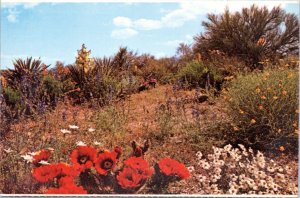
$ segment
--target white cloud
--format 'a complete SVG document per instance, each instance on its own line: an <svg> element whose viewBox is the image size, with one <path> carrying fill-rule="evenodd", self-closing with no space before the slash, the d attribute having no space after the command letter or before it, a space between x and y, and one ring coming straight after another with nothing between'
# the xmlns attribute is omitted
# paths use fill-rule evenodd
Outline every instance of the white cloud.
<svg viewBox="0 0 300 198"><path fill-rule="evenodd" d="M120 29L117 29L112 31L111 36L112 37L118 39L127 39L132 37L138 34L139 33L135 30L130 28L124 28Z"/></svg>
<svg viewBox="0 0 300 198"><path fill-rule="evenodd" d="M16 8L17 6L21 6L25 9L30 9L35 7L40 4L40 2L36 2L24 3L16 3L6 2L2 2L1 5L1 9L10 8Z"/></svg>
<svg viewBox="0 0 300 198"><path fill-rule="evenodd" d="M8 9L8 13L7 18L8 21L14 23L18 21L17 18L20 13L19 9L20 9L19 5L22 8L27 9L31 9L33 8L39 4L41 3L32 2L30 3L12 3L4 2L2 3L1 4L1 9ZM18 7L18 10L17 8Z"/></svg>
<svg viewBox="0 0 300 198"><path fill-rule="evenodd" d="M18 22L17 21L17 17L20 12L19 13L16 9L10 8L9 10L8 8L8 12L9 14L7 16L7 20L12 23Z"/></svg>
<svg viewBox="0 0 300 198"><path fill-rule="evenodd" d="M141 30L150 30L157 29L161 28L161 24L162 25L160 21L158 20L153 20L147 19L141 18L143 19L139 19L135 21L134 22L134 27Z"/></svg>
<svg viewBox="0 0 300 198"><path fill-rule="evenodd" d="M132 25L132 20L130 18L126 17L123 17L119 16L113 19L114 26L115 25L119 27L131 27Z"/></svg>
<svg viewBox="0 0 300 198"><path fill-rule="evenodd" d="M283 9L288 2L288 1L283 2L275 1L229 1L221 0L215 1L209 0L211 1L184 1L179 4L179 8L171 11L169 10L160 10L160 12L164 14L159 20L148 19L140 18L142 19L133 20L129 18L119 16L114 19L114 24L117 26L127 27L140 30L148 30L159 29L165 27L169 27L174 28L183 26L187 22L196 19L200 15L205 15L209 13L214 13L218 14L223 12L227 6L231 12L238 11L245 7L249 7L254 4L260 7L265 6L269 9L271 9L275 6L280 5Z"/></svg>

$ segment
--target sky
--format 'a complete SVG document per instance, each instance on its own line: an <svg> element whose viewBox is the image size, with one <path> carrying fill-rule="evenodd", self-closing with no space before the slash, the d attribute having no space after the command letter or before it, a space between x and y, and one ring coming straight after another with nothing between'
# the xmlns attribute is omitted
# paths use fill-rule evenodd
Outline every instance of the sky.
<svg viewBox="0 0 300 198"><path fill-rule="evenodd" d="M230 11L237 11L244 7L250 7L253 2L260 6L266 5L270 9L274 6L279 5L287 12L299 15L299 5L298 1L235 1L226 0L212 1L203 1L160 2L156 2L128 3L124 2L112 3L107 2L87 3L39 3L35 2L27 3L11 3L1 2L1 69L9 68L13 68L13 61L17 58L24 58L29 57L40 58L45 64L54 66L56 61L60 61L66 64L74 64L77 53L83 43L91 50L91 57L97 57L110 56L115 54L120 46L127 47L138 54L149 53L157 57L172 56L174 55L178 46L181 42L192 44L194 36L204 31L200 23L206 20L208 13L222 13L227 6Z"/></svg>

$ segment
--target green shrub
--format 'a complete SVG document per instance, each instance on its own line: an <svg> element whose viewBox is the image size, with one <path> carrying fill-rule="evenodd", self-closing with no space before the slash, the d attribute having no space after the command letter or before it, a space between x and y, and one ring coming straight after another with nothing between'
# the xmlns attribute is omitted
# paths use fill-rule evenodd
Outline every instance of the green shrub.
<svg viewBox="0 0 300 198"><path fill-rule="evenodd" d="M5 87L3 91L4 91L4 96L6 103L10 106L17 107L21 106L21 93L17 90L15 90L9 87Z"/></svg>
<svg viewBox="0 0 300 198"><path fill-rule="evenodd" d="M44 88L47 93L51 95L58 95L62 94L62 83L54 79L52 76L48 75L43 78L43 80Z"/></svg>
<svg viewBox="0 0 300 198"><path fill-rule="evenodd" d="M223 77L219 71L211 67L206 66L201 62L193 61L189 63L186 66L179 70L178 74L177 75L177 79L181 81L186 87L190 88L199 86L200 87L205 88L206 84L208 80L208 73L209 75L209 83L214 86L217 84L222 82L223 78Z"/></svg>
<svg viewBox="0 0 300 198"><path fill-rule="evenodd" d="M228 102L231 115L235 125L234 138L233 140L261 150L282 150L296 152L298 148L297 144L298 130L298 70L280 70L269 70L262 73L261 72L249 74L244 76L238 76L230 88L228 94L229 98L229 102Z"/></svg>

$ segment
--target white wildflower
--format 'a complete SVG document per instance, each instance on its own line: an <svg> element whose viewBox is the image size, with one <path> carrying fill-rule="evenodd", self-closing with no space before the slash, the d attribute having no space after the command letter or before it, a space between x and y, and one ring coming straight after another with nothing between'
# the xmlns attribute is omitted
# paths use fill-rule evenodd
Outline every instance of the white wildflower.
<svg viewBox="0 0 300 198"><path fill-rule="evenodd" d="M197 177L196 178L200 183L201 181L201 183L206 181L207 177L202 175L200 175Z"/></svg>
<svg viewBox="0 0 300 198"><path fill-rule="evenodd" d="M66 129L61 129L60 131L64 134L71 134L71 131Z"/></svg>
<svg viewBox="0 0 300 198"><path fill-rule="evenodd" d="M293 170L290 166L286 165L288 166L285 166L285 169L287 174L291 174L293 171Z"/></svg>
<svg viewBox="0 0 300 198"><path fill-rule="evenodd" d="M9 154L10 153L14 151L10 148L6 149L4 149L5 152Z"/></svg>
<svg viewBox="0 0 300 198"><path fill-rule="evenodd" d="M79 127L75 125L69 125L69 128L72 129L79 129Z"/></svg>
<svg viewBox="0 0 300 198"><path fill-rule="evenodd" d="M231 181L236 182L238 178L238 176L234 174L232 174L231 176L230 174Z"/></svg>
<svg viewBox="0 0 300 198"><path fill-rule="evenodd" d="M80 146L86 146L86 145L83 141L79 141L75 143L77 144L75 145Z"/></svg>
<svg viewBox="0 0 300 198"><path fill-rule="evenodd" d="M238 144L238 145L244 152L246 150L245 146L241 144Z"/></svg>
<svg viewBox="0 0 300 198"><path fill-rule="evenodd" d="M258 175L260 179L261 177L263 180L266 176L266 173L263 171L258 171Z"/></svg>
<svg viewBox="0 0 300 198"><path fill-rule="evenodd" d="M96 130L94 128L90 128L89 127L88 132L94 132Z"/></svg>
<svg viewBox="0 0 300 198"><path fill-rule="evenodd" d="M202 157L203 156L201 151L198 151L196 154L197 157L199 161Z"/></svg>
<svg viewBox="0 0 300 198"><path fill-rule="evenodd" d="M237 188L233 187L231 187L228 191L229 194L237 194L238 190Z"/></svg>
<svg viewBox="0 0 300 198"><path fill-rule="evenodd" d="M39 162L38 161L39 164L44 165L49 165L51 163L46 162L48 161L42 160Z"/></svg>
<svg viewBox="0 0 300 198"><path fill-rule="evenodd" d="M21 155L22 158L28 163L32 163L33 161L33 156L32 155L24 154L26 155Z"/></svg>
<svg viewBox="0 0 300 198"><path fill-rule="evenodd" d="M264 180L260 180L258 183L259 186L263 187L267 187L267 182Z"/></svg>
<svg viewBox="0 0 300 198"><path fill-rule="evenodd" d="M274 168L269 166L268 168L267 166L267 171L271 173L272 173L276 170Z"/></svg>
<svg viewBox="0 0 300 198"><path fill-rule="evenodd" d="M283 171L283 169L280 165L277 169L278 172L282 173Z"/></svg>
<svg viewBox="0 0 300 198"><path fill-rule="evenodd" d="M103 144L101 142L95 141L92 143L97 146L101 146Z"/></svg>
<svg viewBox="0 0 300 198"><path fill-rule="evenodd" d="M232 149L232 145L229 144L225 146L224 149L224 150L228 152L229 151Z"/></svg>
<svg viewBox="0 0 300 198"><path fill-rule="evenodd" d="M222 169L218 167L219 168L215 168L214 171L215 173L219 175L220 173L221 175Z"/></svg>
<svg viewBox="0 0 300 198"><path fill-rule="evenodd" d="M188 172L194 172L195 170L194 166L190 166L186 168L190 171Z"/></svg>
<svg viewBox="0 0 300 198"><path fill-rule="evenodd" d="M207 162L205 162L205 164L204 162L202 167L207 170L208 169L210 168L210 164Z"/></svg>
<svg viewBox="0 0 300 198"><path fill-rule="evenodd" d="M241 162L239 162L239 166L242 168L245 168L245 164L244 164Z"/></svg>

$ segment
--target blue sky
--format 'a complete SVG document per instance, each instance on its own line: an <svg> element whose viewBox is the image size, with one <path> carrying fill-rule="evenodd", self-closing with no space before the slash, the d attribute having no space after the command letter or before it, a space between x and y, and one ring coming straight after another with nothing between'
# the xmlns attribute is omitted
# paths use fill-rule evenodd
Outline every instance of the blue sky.
<svg viewBox="0 0 300 198"><path fill-rule="evenodd" d="M66 64L74 63L76 54L82 43L86 44L87 48L92 50L92 56L96 57L109 56L115 54L120 46L127 46L129 49L139 53L149 53L158 57L174 55L177 47L180 42L191 44L194 36L202 31L201 22L206 19L207 12L221 13L227 5L231 11L240 10L242 6L249 7L253 1L194 1L192 2L164 3L45 3L1 3L1 68L12 68L12 61L16 58L24 58L31 56L36 58L40 57L44 63L54 65L57 60L64 62ZM287 11L299 15L298 1L291 2L281 1L257 1L257 5L265 5L270 8L279 4Z"/></svg>

